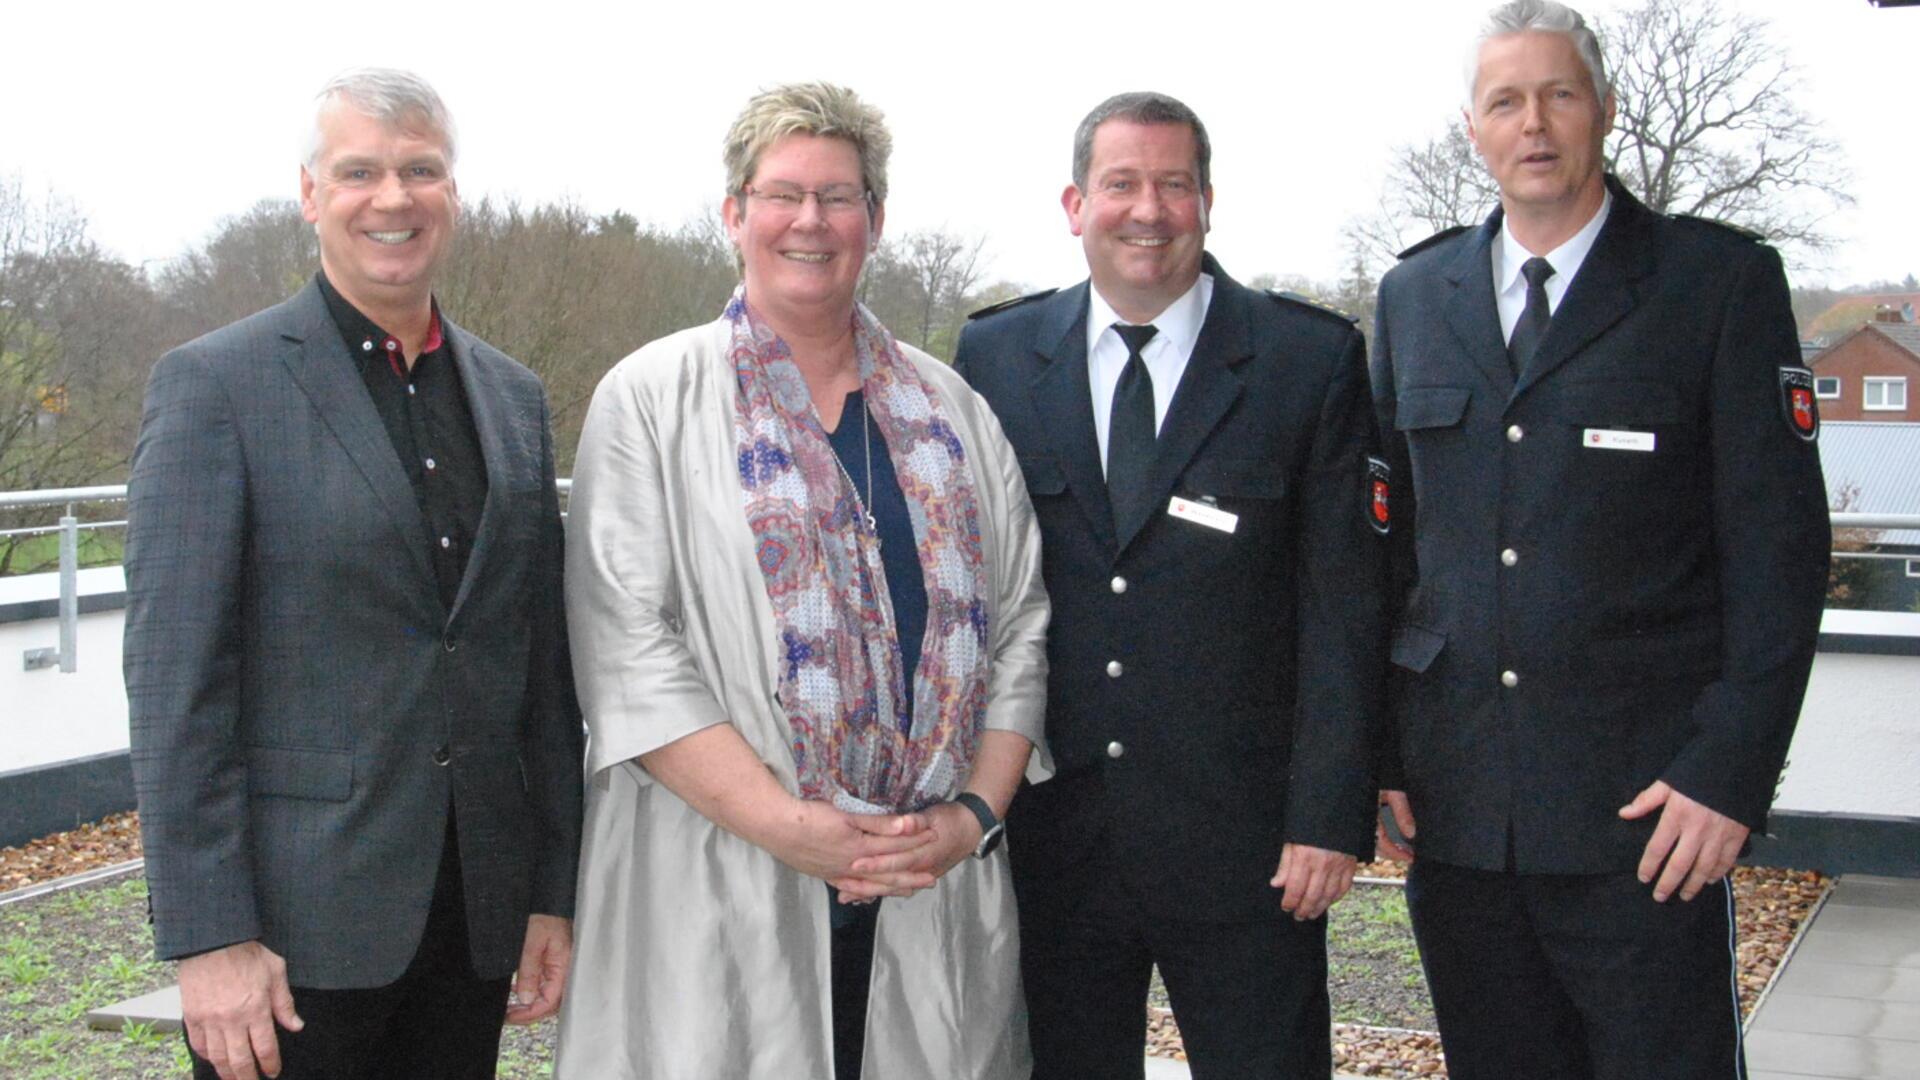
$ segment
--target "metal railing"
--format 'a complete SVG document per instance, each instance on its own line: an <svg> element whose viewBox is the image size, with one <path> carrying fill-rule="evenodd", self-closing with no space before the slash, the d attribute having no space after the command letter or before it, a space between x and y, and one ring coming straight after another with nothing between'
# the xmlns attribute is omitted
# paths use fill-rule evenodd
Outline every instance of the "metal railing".
<svg viewBox="0 0 1920 1080"><path fill-rule="evenodd" d="M26 649L24 657L26 671L57 666L64 673L77 671L79 533L125 526L125 520L80 522L73 513L76 504L125 502L127 495L126 485L103 486L0 493L0 511L45 506L65 506L65 512L54 525L0 530L0 538L59 534L59 643L55 646ZM1889 514L1834 512L1830 517L1833 529L1876 530L1920 530L1920 514ZM1906 559L1913 556L1892 553L1834 552L1837 557L1855 558ZM559 478L555 484L562 497L570 496L572 479Z"/></svg>

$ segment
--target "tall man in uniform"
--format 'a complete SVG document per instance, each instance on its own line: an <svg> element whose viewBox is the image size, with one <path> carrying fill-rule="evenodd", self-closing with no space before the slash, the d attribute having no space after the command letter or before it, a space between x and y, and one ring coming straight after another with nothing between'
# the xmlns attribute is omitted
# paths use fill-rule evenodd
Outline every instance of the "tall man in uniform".
<svg viewBox="0 0 1920 1080"><path fill-rule="evenodd" d="M158 956L175 961L198 1078L493 1077L502 1021L530 1022L557 1008L567 968L580 820L582 729L573 697L561 604L562 540L545 395L536 376L441 316L430 287L456 227L453 124L438 95L415 75L374 69L346 73L322 90L300 184L303 211L318 233L322 272L288 301L172 351L154 369L133 464L126 561L129 595L125 656L135 776Z"/></svg>
<svg viewBox="0 0 1920 1080"><path fill-rule="evenodd" d="M956 365L993 406L1018 454L1043 533L1043 572L1053 606L1046 736L1056 775L1021 791L1006 827L1020 909L1023 971L1038 1080L1115 1080L1142 1076L1146 991L1154 964L1163 975L1196 1078L1326 1078L1331 1070L1323 911L1346 892L1372 828L1368 729L1384 664L1385 483L1367 398L1363 340L1347 316L1239 286L1202 248L1213 198L1207 130L1188 107L1159 93L1124 93L1095 107L1076 132L1073 181L1061 197L1072 233L1082 238L1091 281L978 314L962 335Z"/></svg>
<svg viewBox="0 0 1920 1080"><path fill-rule="evenodd" d="M1595 37L1578 14L1551 0L1515 0L1493 11L1478 46L1467 119L1473 142L1501 191L1501 206L1481 227L1453 229L1410 250L1381 283L1372 376L1376 406L1402 492L1395 538L1397 764L1386 796L1416 852L1407 892L1452 1075L1459 1080L1742 1076L1729 868L1766 816L1809 674L1826 585L1829 537L1811 374L1802 367L1780 257L1753 237L1715 223L1652 213L1603 170L1602 146L1615 110Z"/></svg>

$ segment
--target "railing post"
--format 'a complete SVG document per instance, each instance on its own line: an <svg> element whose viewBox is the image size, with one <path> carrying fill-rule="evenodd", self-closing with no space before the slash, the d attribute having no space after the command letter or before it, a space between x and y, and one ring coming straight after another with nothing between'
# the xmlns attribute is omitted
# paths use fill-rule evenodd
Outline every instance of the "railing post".
<svg viewBox="0 0 1920 1080"><path fill-rule="evenodd" d="M78 603L78 522L70 502L59 522L59 595L58 602L59 646L29 649L24 652L24 669L30 671L57 666L62 673L75 673L77 668Z"/></svg>
<svg viewBox="0 0 1920 1080"><path fill-rule="evenodd" d="M59 636L59 668L64 673L74 673L77 669L78 599L78 523L70 504L59 522L60 593L59 610L60 631Z"/></svg>

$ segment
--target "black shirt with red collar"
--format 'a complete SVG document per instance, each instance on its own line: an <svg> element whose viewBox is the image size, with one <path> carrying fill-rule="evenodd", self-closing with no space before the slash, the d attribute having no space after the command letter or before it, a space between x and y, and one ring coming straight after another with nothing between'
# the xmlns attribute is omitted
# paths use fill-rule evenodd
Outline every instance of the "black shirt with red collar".
<svg viewBox="0 0 1920 1080"><path fill-rule="evenodd" d="M446 340L436 302L426 342L410 369L398 339L372 322L337 291L322 272L318 276L319 287L410 483L429 532L426 538L443 602L452 608L477 533L488 491L485 463L472 413L450 345Z"/></svg>

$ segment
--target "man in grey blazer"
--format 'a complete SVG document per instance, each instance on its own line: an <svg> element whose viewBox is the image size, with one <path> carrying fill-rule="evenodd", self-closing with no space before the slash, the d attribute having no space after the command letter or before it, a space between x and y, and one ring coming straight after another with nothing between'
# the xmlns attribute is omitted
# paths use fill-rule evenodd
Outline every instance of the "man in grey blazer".
<svg viewBox="0 0 1920 1080"><path fill-rule="evenodd" d="M301 178L302 209L320 237L321 273L290 300L172 351L153 370L130 482L125 660L135 774L158 956L176 961L196 1077L492 1077L502 1021L531 1022L557 1009L568 965L580 820L582 729L572 691L562 609L562 541L546 402L536 376L441 316L430 289L458 217L452 121L432 88L406 72L370 69L346 73L323 89Z"/></svg>

